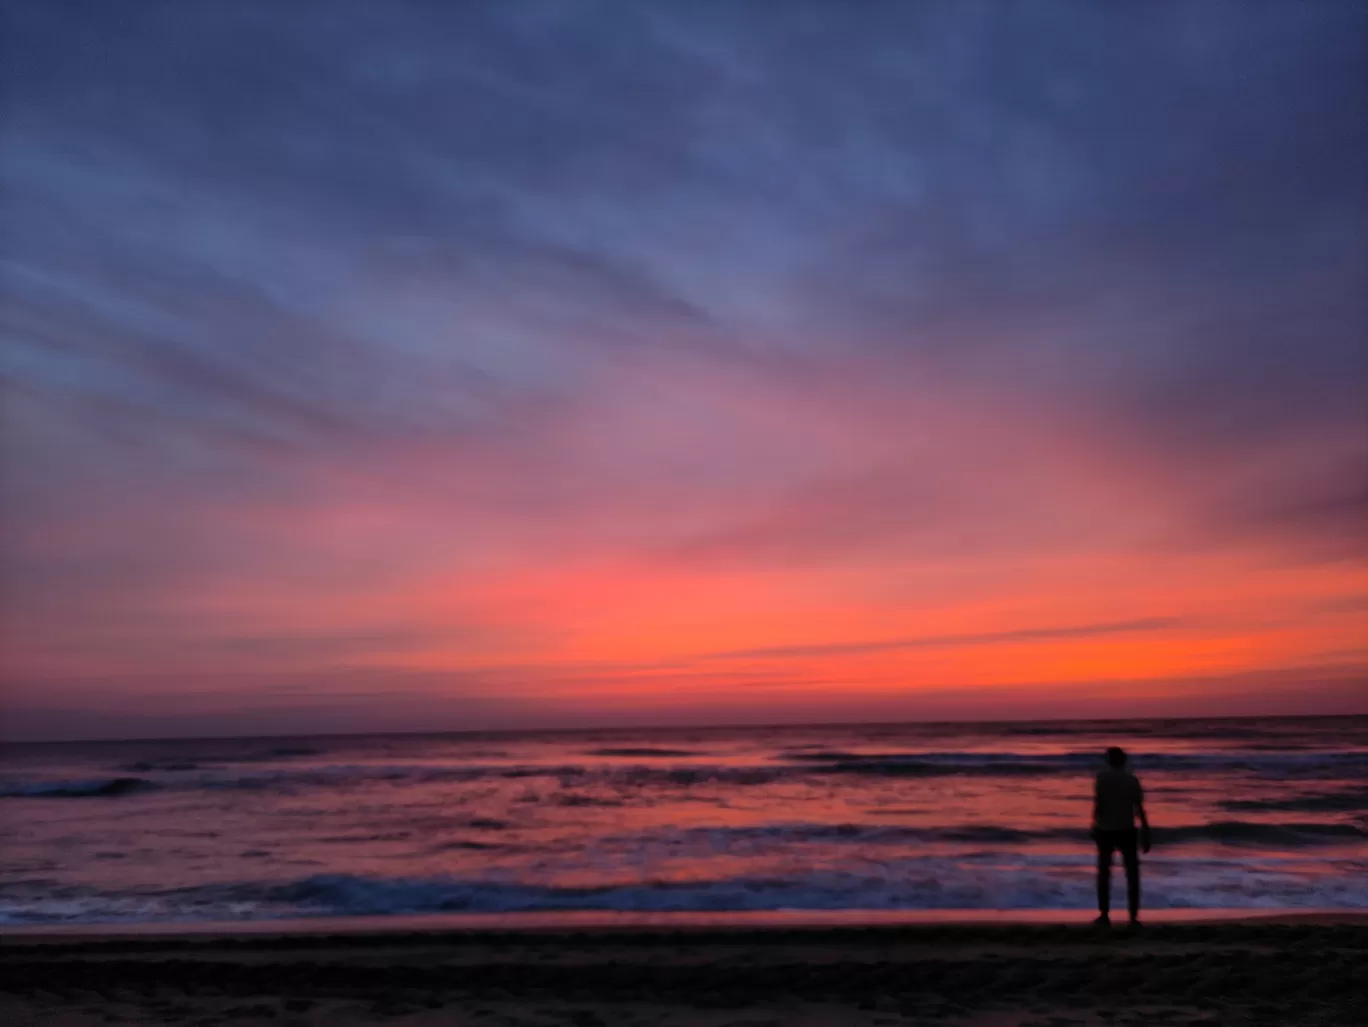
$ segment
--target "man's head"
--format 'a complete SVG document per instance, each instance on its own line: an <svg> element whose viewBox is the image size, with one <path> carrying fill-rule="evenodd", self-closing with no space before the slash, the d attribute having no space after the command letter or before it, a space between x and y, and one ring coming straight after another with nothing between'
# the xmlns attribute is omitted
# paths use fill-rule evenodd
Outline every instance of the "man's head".
<svg viewBox="0 0 1368 1027"><path fill-rule="evenodd" d="M1123 768L1127 761L1127 756L1123 749L1114 746L1107 749L1105 754L1107 763L1112 767L1118 769Z"/></svg>

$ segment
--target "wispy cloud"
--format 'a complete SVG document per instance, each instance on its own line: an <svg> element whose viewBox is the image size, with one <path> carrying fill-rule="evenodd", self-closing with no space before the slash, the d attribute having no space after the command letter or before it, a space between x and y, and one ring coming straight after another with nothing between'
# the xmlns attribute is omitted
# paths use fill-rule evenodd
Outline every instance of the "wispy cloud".
<svg viewBox="0 0 1368 1027"><path fill-rule="evenodd" d="M1125 621L1017 629L1005 631L931 635L848 643L762 647L710 653L704 658L720 660L741 659L804 659L812 657L855 655L927 648L972 647L1162 631L1193 626L1190 618L1148 618Z"/></svg>

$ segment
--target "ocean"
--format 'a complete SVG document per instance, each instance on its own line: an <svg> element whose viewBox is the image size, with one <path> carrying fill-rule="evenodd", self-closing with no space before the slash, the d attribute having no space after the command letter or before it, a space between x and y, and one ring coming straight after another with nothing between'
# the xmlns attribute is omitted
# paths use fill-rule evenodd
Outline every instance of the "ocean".
<svg viewBox="0 0 1368 1027"><path fill-rule="evenodd" d="M1144 903L1149 908L1368 908L1368 717L810 726L192 740L8 745L0 775L0 924L224 921L395 914L579 911L912 910L1087 910L1094 904L1094 854L1088 833L1092 779L1107 745L1125 746L1146 791L1155 849L1144 861ZM1124 882L1117 866L1113 903L1124 906Z"/></svg>

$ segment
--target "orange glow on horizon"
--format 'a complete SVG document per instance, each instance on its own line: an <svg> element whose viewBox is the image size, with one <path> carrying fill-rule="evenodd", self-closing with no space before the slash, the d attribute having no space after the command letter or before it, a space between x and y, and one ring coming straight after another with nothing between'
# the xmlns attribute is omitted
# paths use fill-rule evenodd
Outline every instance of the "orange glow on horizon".
<svg viewBox="0 0 1368 1027"><path fill-rule="evenodd" d="M1092 419L981 401L953 404L931 387L919 409L870 381L818 399L748 378L722 394L709 433L737 432L735 466L719 441L719 485L690 479L697 441L626 388L613 391L622 408L583 424L572 416L555 425L558 449L577 452L578 468L551 463L534 476L458 446L389 450L298 468L308 486L288 503L249 499L182 512L192 564L140 585L83 594L64 605L25 604L13 616L10 675L34 696L53 683L146 696L147 705L175 704L218 686L251 702L328 701L327 696L410 694L433 708L495 702L572 704L585 715L709 703L774 711L843 709L848 696L907 703L953 691L967 712L1009 696L1047 700L1123 682L1133 698L1203 698L1203 681L1311 667L1342 675L1368 666L1361 637L1368 568L1356 560L1304 558L1281 540L1230 529L1194 535L1217 488L1181 462L1166 462ZM51 552L91 552L140 531L138 506L111 507L102 523L40 529L33 540ZM673 469L607 488L622 447L647 447ZM949 456L930 440L954 434L960 450Z"/></svg>

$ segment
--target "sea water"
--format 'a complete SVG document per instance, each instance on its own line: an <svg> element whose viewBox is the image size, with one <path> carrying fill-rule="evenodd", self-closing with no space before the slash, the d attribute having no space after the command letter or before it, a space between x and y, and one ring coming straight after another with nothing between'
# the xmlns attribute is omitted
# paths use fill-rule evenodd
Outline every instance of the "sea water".
<svg viewBox="0 0 1368 1027"><path fill-rule="evenodd" d="M1125 745L1146 791L1155 849L1144 861L1144 900L1147 908L1368 908L1368 718L769 727L194 740L10 745L0 772L0 924L221 921L382 914L630 911L1086 909L1093 905L1095 853L1088 835L1092 783L1106 745ZM1118 867L1115 902L1125 894Z"/></svg>

